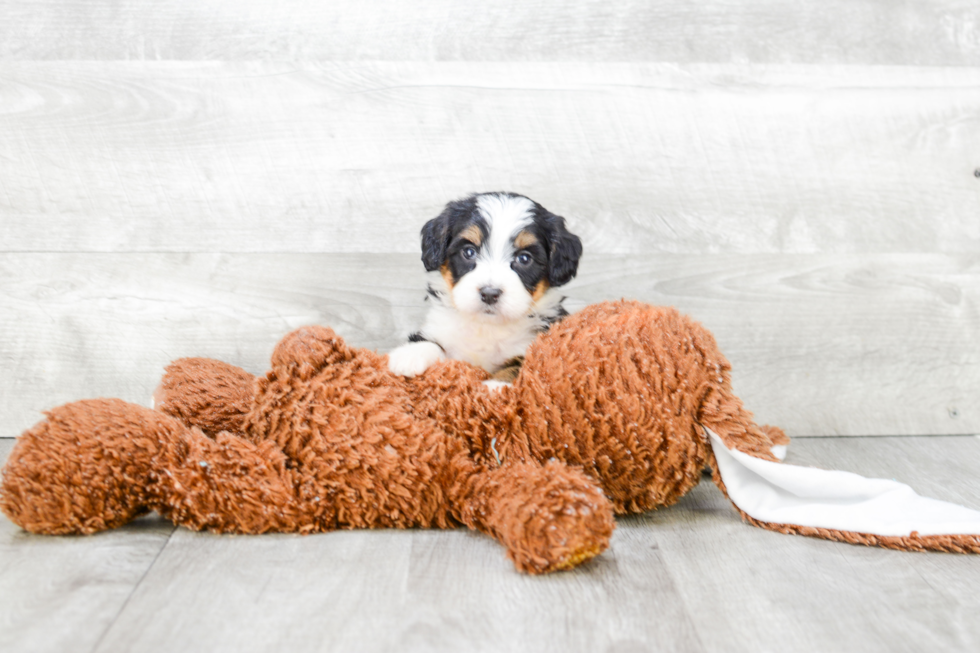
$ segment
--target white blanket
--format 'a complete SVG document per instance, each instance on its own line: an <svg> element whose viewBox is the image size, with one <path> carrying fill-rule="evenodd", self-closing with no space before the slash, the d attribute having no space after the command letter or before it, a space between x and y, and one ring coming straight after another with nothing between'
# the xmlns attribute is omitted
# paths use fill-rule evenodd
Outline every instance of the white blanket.
<svg viewBox="0 0 980 653"><path fill-rule="evenodd" d="M907 536L916 531L921 535L980 534L980 512L950 503L919 496L907 485L891 480L866 478L849 472L823 470L766 461L726 447L719 436L705 428L709 435L718 468L731 500L743 511L757 520L779 524L790 524L887 536Z"/></svg>

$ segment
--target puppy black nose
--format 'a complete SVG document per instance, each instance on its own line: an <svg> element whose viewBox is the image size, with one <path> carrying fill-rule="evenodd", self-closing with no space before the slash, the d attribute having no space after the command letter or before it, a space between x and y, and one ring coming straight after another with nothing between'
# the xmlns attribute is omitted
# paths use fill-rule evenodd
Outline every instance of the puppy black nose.
<svg viewBox="0 0 980 653"><path fill-rule="evenodd" d="M483 302L488 305L492 305L497 302L502 293L502 289L486 286L479 289Z"/></svg>

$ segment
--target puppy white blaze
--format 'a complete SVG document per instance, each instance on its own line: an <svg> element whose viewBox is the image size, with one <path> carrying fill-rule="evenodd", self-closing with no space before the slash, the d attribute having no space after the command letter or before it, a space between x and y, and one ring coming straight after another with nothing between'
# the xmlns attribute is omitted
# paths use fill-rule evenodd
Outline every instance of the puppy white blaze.
<svg viewBox="0 0 980 653"><path fill-rule="evenodd" d="M524 228L532 223L534 205L530 200L524 197L515 197L493 194L486 194L477 197L477 207L481 215L487 222L490 228L489 241L489 249L495 258L505 255L509 258L513 253L513 238Z"/></svg>
<svg viewBox="0 0 980 653"><path fill-rule="evenodd" d="M541 323L540 318L530 314L511 320L486 320L483 316L463 312L448 306L436 304L430 308L421 330L428 337L439 343L445 350L446 357L471 363L492 372L497 370L510 360L518 356L523 356L538 334ZM535 305L535 309L545 314L553 314L561 302L561 295L549 292ZM446 283L437 275L432 277L432 284Z"/></svg>
<svg viewBox="0 0 980 653"><path fill-rule="evenodd" d="M533 299L511 266L515 252L512 240L520 231L532 223L534 204L526 198L492 194L477 196L477 209L489 228L487 240L479 250L475 268L463 276L452 290L453 302L458 309L471 314L478 315L491 322L516 319L527 314L531 307ZM501 293L496 303L489 305L482 300L481 289L488 287L499 289Z"/></svg>

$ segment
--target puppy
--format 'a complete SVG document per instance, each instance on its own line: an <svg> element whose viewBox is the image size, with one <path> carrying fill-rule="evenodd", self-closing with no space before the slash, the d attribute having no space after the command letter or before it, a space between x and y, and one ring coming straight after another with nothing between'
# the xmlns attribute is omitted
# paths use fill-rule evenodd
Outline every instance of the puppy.
<svg viewBox="0 0 980 653"><path fill-rule="evenodd" d="M537 336L567 314L562 305L564 298L556 289L574 278L582 251L581 240L566 229L564 218L551 213L525 196L503 192L477 194L449 203L440 215L426 223L421 232L422 259L429 277L426 300L431 305L421 329L409 337L410 342L391 351L388 368L394 373L414 377L436 362L447 358L465 361L489 371L497 383L487 382L491 387L511 382L516 376L527 347Z"/></svg>

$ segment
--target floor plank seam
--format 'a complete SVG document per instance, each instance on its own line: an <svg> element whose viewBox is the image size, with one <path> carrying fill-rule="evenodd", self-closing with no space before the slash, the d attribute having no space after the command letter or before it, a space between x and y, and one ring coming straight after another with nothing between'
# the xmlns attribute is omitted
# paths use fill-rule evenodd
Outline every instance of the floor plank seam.
<svg viewBox="0 0 980 653"><path fill-rule="evenodd" d="M703 639L700 630L697 616L686 592L682 592L679 588L683 587L683 579L677 577L674 565L668 563L668 549L662 546L659 538L653 537L658 557L662 563L665 574L671 583L674 594L679 598L685 616L691 627L692 636L697 646L696 650L702 653L708 653L710 649Z"/></svg>
<svg viewBox="0 0 980 653"><path fill-rule="evenodd" d="M99 649L106 637L125 610L134 594L138 590L149 573L155 565L164 551L170 543L173 535L177 528L175 525L169 534L165 543L158 551L151 562L135 584L115 615L108 624L91 649L91 653L96 653Z"/></svg>

